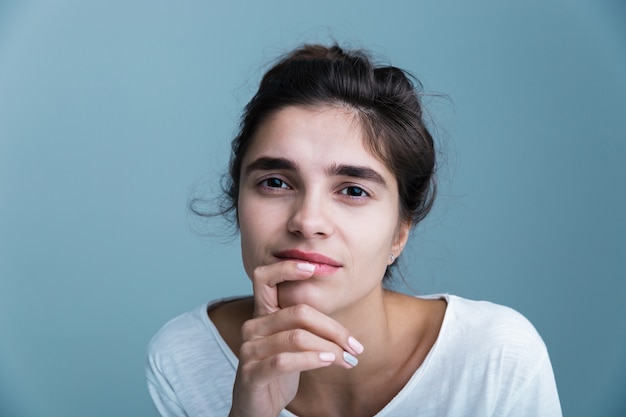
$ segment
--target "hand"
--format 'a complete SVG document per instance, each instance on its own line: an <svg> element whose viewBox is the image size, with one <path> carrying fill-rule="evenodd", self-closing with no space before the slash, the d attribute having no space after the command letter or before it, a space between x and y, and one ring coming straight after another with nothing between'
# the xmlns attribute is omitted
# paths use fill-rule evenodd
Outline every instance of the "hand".
<svg viewBox="0 0 626 417"><path fill-rule="evenodd" d="M363 347L357 342L341 324L310 306L302 304L282 309L278 306L277 285L282 282L310 279L314 272L314 265L292 261L284 261L256 268L252 276L255 305L254 318L243 324L242 331L243 341L240 351L239 365L233 391L233 403L230 416L275 417L292 401L298 390L300 372L325 367L334 363L345 368L354 367L344 359L347 351L349 360L363 351Z"/></svg>

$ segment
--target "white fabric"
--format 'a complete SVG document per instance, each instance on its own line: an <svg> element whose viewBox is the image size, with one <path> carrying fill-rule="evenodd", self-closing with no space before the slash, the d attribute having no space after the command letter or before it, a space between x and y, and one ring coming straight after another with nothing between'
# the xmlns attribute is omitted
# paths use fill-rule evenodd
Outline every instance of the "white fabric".
<svg viewBox="0 0 626 417"><path fill-rule="evenodd" d="M402 390L375 416L414 417L506 416L511 417L534 416L557 417L562 415L552 368L545 345L533 326L520 314L509 308L483 301L473 301L450 295L440 295L449 302L439 336L423 363ZM158 410L165 417L226 417L230 409L232 390L238 359L228 347L207 315L207 309L214 302L199 307L170 321L150 341L146 369L149 391ZM292 413L284 409L280 417L294 417Z"/></svg>

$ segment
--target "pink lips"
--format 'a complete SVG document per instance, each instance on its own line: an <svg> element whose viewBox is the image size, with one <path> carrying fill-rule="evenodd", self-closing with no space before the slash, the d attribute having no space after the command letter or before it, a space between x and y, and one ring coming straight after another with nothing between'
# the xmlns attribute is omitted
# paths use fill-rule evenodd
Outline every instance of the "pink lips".
<svg viewBox="0 0 626 417"><path fill-rule="evenodd" d="M278 252L273 255L276 257L285 260L291 260L304 262L312 264L316 266L314 275L328 275L335 272L342 267L341 263L331 258L321 254L313 252L307 252L293 249Z"/></svg>

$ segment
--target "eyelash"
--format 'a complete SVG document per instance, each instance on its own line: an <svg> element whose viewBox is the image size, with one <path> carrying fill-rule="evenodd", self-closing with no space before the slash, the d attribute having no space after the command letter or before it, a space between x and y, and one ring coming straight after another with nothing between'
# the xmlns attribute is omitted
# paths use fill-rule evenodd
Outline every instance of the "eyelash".
<svg viewBox="0 0 626 417"><path fill-rule="evenodd" d="M348 196L350 198L358 199L362 198L366 198L370 197L370 194L361 187L353 185L349 186L347 186L340 190L340 194ZM353 195L349 194L348 190L355 191L361 195Z"/></svg>
<svg viewBox="0 0 626 417"><path fill-rule="evenodd" d="M355 185L348 185L340 189L338 194L345 196L350 199L356 200L370 198L371 194L362 187ZM286 189L292 189L292 187L282 179L275 177L270 177L262 180L258 183L260 187L270 190L274 191ZM354 193L359 195L353 195Z"/></svg>
<svg viewBox="0 0 626 417"><path fill-rule="evenodd" d="M260 186L265 188L274 189L278 188L281 189L287 188L291 188L286 182L279 178L274 177L270 177L262 180L259 183ZM269 186L270 182L280 182L280 186L274 186L270 185Z"/></svg>

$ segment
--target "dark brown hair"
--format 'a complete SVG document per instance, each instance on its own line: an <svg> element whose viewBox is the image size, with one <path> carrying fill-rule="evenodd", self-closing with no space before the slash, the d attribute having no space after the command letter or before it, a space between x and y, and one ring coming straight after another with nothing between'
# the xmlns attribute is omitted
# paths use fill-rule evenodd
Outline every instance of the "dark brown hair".
<svg viewBox="0 0 626 417"><path fill-rule="evenodd" d="M421 89L421 84L401 69L391 66L376 66L364 51L345 51L338 46L304 45L284 57L264 75L256 94L245 108L240 125L240 132L233 140L228 179L225 189L229 204L225 205L225 212L237 211L240 171L243 157L259 125L282 109L296 105L312 106L327 105L347 106L355 110L366 135L367 146L395 175L398 183L401 209L400 219L415 225L423 219L432 207L436 189L434 178L435 164L435 152L433 138L424 124L422 107L416 86Z"/></svg>
<svg viewBox="0 0 626 417"><path fill-rule="evenodd" d="M425 217L432 207L436 190L434 175L436 163L433 139L425 124L420 96L422 85L405 71L393 66L375 64L366 52L359 50L346 51L338 46L305 45L286 55L265 73L256 94L246 106L241 119L239 133L233 140L228 176L224 185L225 199L221 214L234 214L236 222L242 160L259 126L272 115L289 106L343 106L354 110L365 134L366 145L395 175L399 187L400 209L400 220L415 226Z"/></svg>

